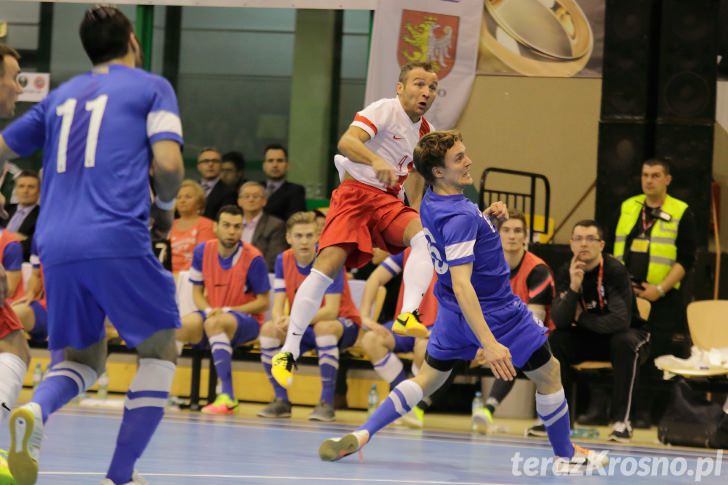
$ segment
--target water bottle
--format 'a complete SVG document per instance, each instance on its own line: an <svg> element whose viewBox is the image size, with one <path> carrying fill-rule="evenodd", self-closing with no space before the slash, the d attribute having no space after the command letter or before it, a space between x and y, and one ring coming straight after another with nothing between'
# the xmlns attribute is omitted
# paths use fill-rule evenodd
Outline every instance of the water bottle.
<svg viewBox="0 0 728 485"><path fill-rule="evenodd" d="M376 384L373 384L369 392L368 397L368 416L371 416L377 408L379 404L379 398Z"/></svg>
<svg viewBox="0 0 728 485"><path fill-rule="evenodd" d="M41 363L37 363L35 367L33 372L32 379L33 388L35 389L39 385L43 378L43 372Z"/></svg>
<svg viewBox="0 0 728 485"><path fill-rule="evenodd" d="M473 400L472 403L471 415L474 416L484 407L484 404L482 392L478 391L477 391Z"/></svg>
<svg viewBox="0 0 728 485"><path fill-rule="evenodd" d="M108 390L109 380L108 375L105 371L99 378L98 383L98 387L96 395L97 399L103 400L107 399L108 394Z"/></svg>

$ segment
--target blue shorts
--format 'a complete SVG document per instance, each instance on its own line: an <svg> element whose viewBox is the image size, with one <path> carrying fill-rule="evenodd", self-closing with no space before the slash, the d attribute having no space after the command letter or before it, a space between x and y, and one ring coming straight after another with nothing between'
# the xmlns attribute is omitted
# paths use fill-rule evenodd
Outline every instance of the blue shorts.
<svg viewBox="0 0 728 485"><path fill-rule="evenodd" d="M400 336L392 332L393 320L384 324L385 327L390 330L394 338L395 344L393 351L395 353L404 353L413 352L415 342L415 338L413 337Z"/></svg>
<svg viewBox="0 0 728 485"><path fill-rule="evenodd" d="M29 333L32 341L37 342L45 342L48 337L48 311L41 305L39 301L31 301L29 305L35 316L35 324L33 328Z"/></svg>
<svg viewBox="0 0 728 485"><path fill-rule="evenodd" d="M175 299L175 284L172 276L151 253L138 257L83 260L44 267L45 286L48 307L52 310L48 315L48 340L50 349L61 349L67 347L83 349L105 338L105 320L107 316L128 346L134 348L160 330L180 328L180 318Z"/></svg>
<svg viewBox="0 0 728 485"><path fill-rule="evenodd" d="M341 338L339 339L338 344L339 349L342 350L352 346L356 342L360 328L351 320L347 318L339 318L337 319L343 326L344 330ZM309 325L305 331L301 341L300 352L303 353L316 348L314 325Z"/></svg>
<svg viewBox="0 0 728 485"><path fill-rule="evenodd" d="M234 311L227 312L234 316L237 322L237 327L232 339L231 340L231 345L234 346L255 340L259 337L260 325L257 320L250 315L246 313ZM203 336L200 342L192 346L200 348L207 348L209 344L206 334L203 331ZM202 317L203 323L206 318L204 312L200 310L195 311Z"/></svg>
<svg viewBox="0 0 728 485"><path fill-rule="evenodd" d="M536 350L543 346L547 339L545 334L547 330L545 326L534 318L532 314L520 300L516 300L513 304L489 313L485 316L487 324L497 341L509 349L514 367L522 368ZM439 361L464 360L472 360L481 346L461 312L452 312L440 304L438 311L436 322L433 327L427 348L428 355Z"/></svg>

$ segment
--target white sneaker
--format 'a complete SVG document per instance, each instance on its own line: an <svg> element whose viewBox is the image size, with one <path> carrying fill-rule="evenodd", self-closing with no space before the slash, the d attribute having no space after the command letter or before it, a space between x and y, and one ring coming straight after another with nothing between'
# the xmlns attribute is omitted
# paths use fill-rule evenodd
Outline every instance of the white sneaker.
<svg viewBox="0 0 728 485"><path fill-rule="evenodd" d="M424 412L415 407L411 411L404 415L400 417L401 424L408 428L413 429L423 429L424 425Z"/></svg>
<svg viewBox="0 0 728 485"><path fill-rule="evenodd" d="M122 485L148 485L148 481L145 479L135 471L132 477L132 481ZM115 485L113 481L107 478L103 479L99 485Z"/></svg>
<svg viewBox="0 0 728 485"><path fill-rule="evenodd" d="M41 409L39 405L31 402L13 410L9 419L10 439L10 447L8 451L8 465L17 485L32 485L36 483L38 476L38 465L40 450L44 433Z"/></svg>
<svg viewBox="0 0 728 485"><path fill-rule="evenodd" d="M490 434L493 423L493 418L492 414L488 408L483 407L478 410L472 415L471 422L471 427L474 432L485 435Z"/></svg>
<svg viewBox="0 0 728 485"><path fill-rule="evenodd" d="M554 465L553 469L554 475L583 475L589 470L594 470L608 466L609 460L606 451L596 452L574 444L574 454L571 459L556 457L554 461Z"/></svg>

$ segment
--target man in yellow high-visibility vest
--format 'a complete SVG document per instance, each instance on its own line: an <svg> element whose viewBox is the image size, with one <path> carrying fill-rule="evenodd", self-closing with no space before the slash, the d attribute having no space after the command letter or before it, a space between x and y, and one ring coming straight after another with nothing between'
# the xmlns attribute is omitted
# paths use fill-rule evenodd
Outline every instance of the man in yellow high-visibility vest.
<svg viewBox="0 0 728 485"><path fill-rule="evenodd" d="M655 375L656 369L652 363L653 358L665 354L685 356L689 347L685 338L687 331L686 310L682 295L679 291L681 281L694 264L696 245L696 229L693 213L686 203L667 194L672 179L669 165L665 160L651 159L644 162L641 176L642 194L631 197L622 203L620 215L615 231L614 256L625 264L632 278L635 294L650 301L652 305L649 321L652 336L650 362L643 371L643 375Z"/></svg>

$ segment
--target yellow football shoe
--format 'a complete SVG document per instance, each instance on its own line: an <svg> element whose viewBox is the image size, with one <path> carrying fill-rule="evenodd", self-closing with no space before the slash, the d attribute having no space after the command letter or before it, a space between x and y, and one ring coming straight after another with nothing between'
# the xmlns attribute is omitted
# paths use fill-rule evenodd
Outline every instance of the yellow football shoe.
<svg viewBox="0 0 728 485"><path fill-rule="evenodd" d="M291 385L293 377L293 369L297 367L294 359L292 353L288 352L279 352L272 358L272 367L271 371L274 378L279 385L286 389Z"/></svg>
<svg viewBox="0 0 728 485"><path fill-rule="evenodd" d="M4 450L0 450L0 485L17 485L8 467L7 460L7 452Z"/></svg>
<svg viewBox="0 0 728 485"><path fill-rule="evenodd" d="M414 311L401 313L395 320L392 326L392 332L400 336L425 338L429 337L430 333L426 326L422 324L419 314L416 310Z"/></svg>

